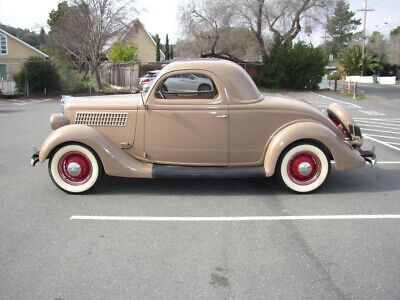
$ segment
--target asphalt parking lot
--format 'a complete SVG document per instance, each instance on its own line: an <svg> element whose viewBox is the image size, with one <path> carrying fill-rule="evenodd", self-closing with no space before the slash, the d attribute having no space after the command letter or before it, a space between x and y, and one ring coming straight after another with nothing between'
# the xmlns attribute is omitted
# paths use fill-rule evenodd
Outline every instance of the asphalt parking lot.
<svg viewBox="0 0 400 300"><path fill-rule="evenodd" d="M284 192L273 179L217 180L206 179L154 180L111 178L107 177L94 193L76 196L63 193L52 184L47 172L47 164L30 168L29 159L34 144L38 146L50 132L49 115L62 109L57 99L0 101L0 299L75 299L79 298L182 299L256 299L277 298L400 299L400 96L386 100L369 99L357 101L342 97L332 92L287 92L289 96L303 99L322 109L338 100L355 118L362 128L365 139L365 148L375 147L379 162L377 168L367 167L345 172L332 171L327 183L314 194L301 195ZM105 220L104 215L115 219Z"/></svg>

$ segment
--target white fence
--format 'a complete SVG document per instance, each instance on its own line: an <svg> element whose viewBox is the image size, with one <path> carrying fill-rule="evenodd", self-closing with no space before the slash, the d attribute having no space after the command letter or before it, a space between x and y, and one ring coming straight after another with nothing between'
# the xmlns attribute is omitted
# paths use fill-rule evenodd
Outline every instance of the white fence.
<svg viewBox="0 0 400 300"><path fill-rule="evenodd" d="M0 89L2 94L8 94L6 95L14 94L15 92L15 87L16 85L14 81L1 81L0 84Z"/></svg>
<svg viewBox="0 0 400 300"><path fill-rule="evenodd" d="M347 76L346 78L346 82L351 81L351 82L366 83L374 83L374 80L373 76ZM396 77L394 76L390 77L377 77L377 83L384 84L390 84L394 85L396 82Z"/></svg>

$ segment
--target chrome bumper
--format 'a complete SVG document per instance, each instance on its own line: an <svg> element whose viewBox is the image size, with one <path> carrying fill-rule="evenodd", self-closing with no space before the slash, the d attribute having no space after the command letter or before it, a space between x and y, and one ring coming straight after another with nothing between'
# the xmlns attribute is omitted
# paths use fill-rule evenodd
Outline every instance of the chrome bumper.
<svg viewBox="0 0 400 300"><path fill-rule="evenodd" d="M39 160L39 152L34 146L34 152L31 156L30 163L33 168Z"/></svg>
<svg viewBox="0 0 400 300"><path fill-rule="evenodd" d="M377 159L375 153L375 146L369 151L367 151L359 149L359 151L360 155L364 158L365 162L370 164L371 165L375 167L377 163Z"/></svg>

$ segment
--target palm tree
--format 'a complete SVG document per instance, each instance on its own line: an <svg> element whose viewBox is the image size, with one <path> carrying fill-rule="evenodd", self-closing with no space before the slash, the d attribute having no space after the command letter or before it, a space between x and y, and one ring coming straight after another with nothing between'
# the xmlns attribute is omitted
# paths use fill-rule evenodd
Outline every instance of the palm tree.
<svg viewBox="0 0 400 300"><path fill-rule="evenodd" d="M361 73L363 61L362 55L362 51L360 45L354 44L345 50L343 53L338 66L338 70L342 73L346 75L357 75ZM374 74L383 69L383 64L380 59L380 58L374 55L367 55L365 62L365 70L372 72Z"/></svg>

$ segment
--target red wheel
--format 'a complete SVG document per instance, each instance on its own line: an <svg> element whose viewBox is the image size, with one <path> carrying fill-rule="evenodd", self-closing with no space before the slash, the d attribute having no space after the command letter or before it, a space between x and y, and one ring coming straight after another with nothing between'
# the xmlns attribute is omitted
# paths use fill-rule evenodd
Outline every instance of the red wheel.
<svg viewBox="0 0 400 300"><path fill-rule="evenodd" d="M312 191L320 187L324 182L328 175L330 168L330 163L324 152L318 147L312 144L296 144L283 152L277 166L279 179L284 186L294 191L303 193Z"/></svg>
<svg viewBox="0 0 400 300"><path fill-rule="evenodd" d="M58 149L50 159L49 162L49 173L52 180L60 189L69 193L81 193L93 188L100 180L104 172L100 161L95 153L90 149L85 146L77 144L67 144Z"/></svg>
<svg viewBox="0 0 400 300"><path fill-rule="evenodd" d="M321 162L317 155L311 152L307 151L302 151L304 152L299 152L293 155L290 159L287 166L287 172L290 179L295 183L301 185L306 185L311 183L318 179L321 172Z"/></svg>
<svg viewBox="0 0 400 300"><path fill-rule="evenodd" d="M66 153L59 159L58 164L58 172L61 178L66 182L72 185L81 185L87 182L90 178L92 174L92 165L89 158L84 154L80 152L72 151Z"/></svg>

